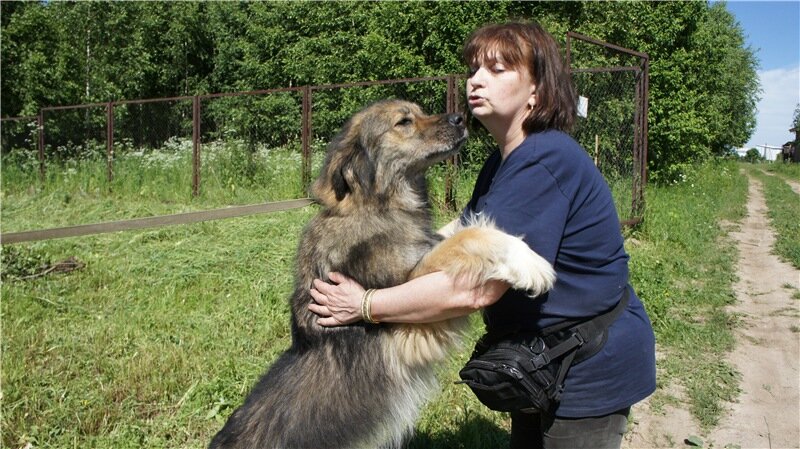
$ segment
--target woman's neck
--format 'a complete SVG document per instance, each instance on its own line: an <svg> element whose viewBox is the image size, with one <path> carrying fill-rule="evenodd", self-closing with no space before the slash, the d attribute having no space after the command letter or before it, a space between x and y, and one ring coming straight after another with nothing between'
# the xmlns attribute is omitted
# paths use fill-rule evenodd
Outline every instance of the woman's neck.
<svg viewBox="0 0 800 449"><path fill-rule="evenodd" d="M517 127L514 127L502 129L489 129L489 131L492 135L500 150L502 159L504 160L524 141L527 136L521 126Z"/></svg>
<svg viewBox="0 0 800 449"><path fill-rule="evenodd" d="M498 145L501 152L502 159L505 160L525 139L527 135L523 127L524 120L528 117L529 111L525 111L518 114L509 121L505 120L499 120L493 123L483 123Z"/></svg>

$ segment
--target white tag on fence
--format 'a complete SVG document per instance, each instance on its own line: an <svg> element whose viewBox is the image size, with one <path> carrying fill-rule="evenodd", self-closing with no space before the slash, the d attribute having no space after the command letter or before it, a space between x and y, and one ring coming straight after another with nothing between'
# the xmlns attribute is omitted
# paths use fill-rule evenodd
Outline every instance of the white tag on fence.
<svg viewBox="0 0 800 449"><path fill-rule="evenodd" d="M577 106L577 113L578 117L587 118L588 114L588 98L583 96L579 96Z"/></svg>

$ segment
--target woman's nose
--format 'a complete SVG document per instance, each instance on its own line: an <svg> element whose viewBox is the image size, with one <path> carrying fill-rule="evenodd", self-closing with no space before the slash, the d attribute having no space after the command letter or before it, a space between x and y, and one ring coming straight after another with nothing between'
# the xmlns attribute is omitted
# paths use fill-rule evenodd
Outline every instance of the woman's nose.
<svg viewBox="0 0 800 449"><path fill-rule="evenodd" d="M481 85L481 83L477 78L473 77L472 77L468 79L468 83L472 86L474 86L476 87Z"/></svg>
<svg viewBox="0 0 800 449"><path fill-rule="evenodd" d="M467 81L469 85L476 86L482 86L484 83L485 76L485 71L482 67L477 70L471 74Z"/></svg>

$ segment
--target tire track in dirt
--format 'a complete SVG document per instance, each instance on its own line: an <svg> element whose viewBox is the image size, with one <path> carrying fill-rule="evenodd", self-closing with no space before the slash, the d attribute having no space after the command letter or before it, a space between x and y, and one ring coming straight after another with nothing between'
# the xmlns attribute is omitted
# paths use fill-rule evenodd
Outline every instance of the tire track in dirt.
<svg viewBox="0 0 800 449"><path fill-rule="evenodd" d="M739 230L729 233L739 249L737 268L738 281L734 286L737 302L729 311L740 318L740 326L735 330L736 346L728 359L741 375L740 387L742 391L736 403L731 404L717 427L703 435L704 447L725 448L800 448L800 319L800 301L791 297L800 287L800 271L773 255L774 232L769 224L762 183L749 176L747 212ZM702 435L688 411L667 405L663 413L654 413L646 400L633 408L634 427L626 437L623 448L641 448L684 447L684 439L691 435Z"/></svg>

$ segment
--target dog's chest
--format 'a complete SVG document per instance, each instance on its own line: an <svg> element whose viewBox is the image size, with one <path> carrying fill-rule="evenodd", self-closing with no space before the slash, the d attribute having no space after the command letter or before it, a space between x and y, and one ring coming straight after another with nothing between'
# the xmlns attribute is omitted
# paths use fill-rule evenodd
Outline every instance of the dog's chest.
<svg viewBox="0 0 800 449"><path fill-rule="evenodd" d="M338 271L346 274L368 287L381 287L394 285L404 282L418 262L435 244L436 240L429 229L411 221L394 221L381 217L372 217L368 219L346 225L339 223L328 223L327 230L316 235L318 241L312 243L317 250L314 258L318 269L323 275L330 271Z"/></svg>

